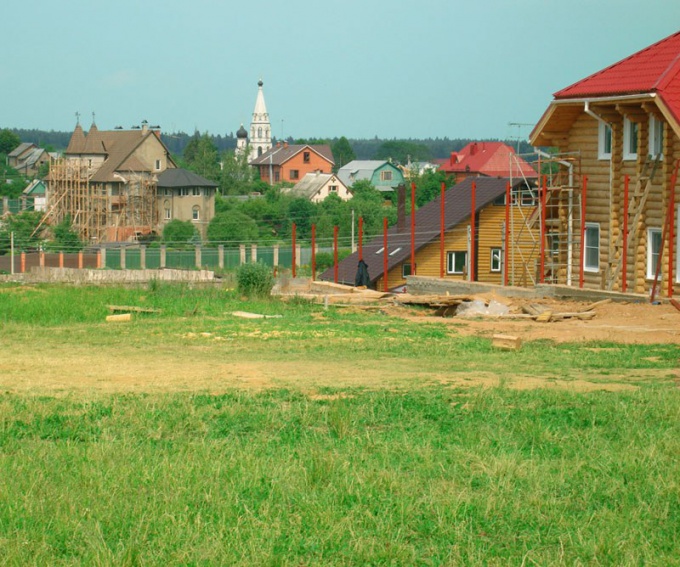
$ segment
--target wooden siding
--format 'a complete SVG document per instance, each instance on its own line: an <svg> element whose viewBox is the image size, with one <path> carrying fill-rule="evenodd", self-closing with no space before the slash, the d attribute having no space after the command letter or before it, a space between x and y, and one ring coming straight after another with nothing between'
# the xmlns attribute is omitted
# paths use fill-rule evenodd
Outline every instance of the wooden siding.
<svg viewBox="0 0 680 567"><path fill-rule="evenodd" d="M509 262L509 284L514 285L531 285L537 278L538 253L539 247L538 225L535 221L533 227L527 227L527 220L536 217L536 207L512 207L511 208L511 240L514 244L502 260ZM479 211L477 219L477 236L475 281L497 284L503 284L503 269L499 272L491 272L491 248L503 248L505 215L505 205L490 205ZM416 273L421 276L440 277L440 240L437 233L430 243L416 252ZM468 251L468 220L447 232L444 239L445 247L445 279L460 280L467 280L467 274L446 274L447 252ZM410 258L388 271L388 289L392 289L406 284L406 279L402 276L403 264L410 264ZM377 282L377 289L382 291L384 279L380 278Z"/></svg>

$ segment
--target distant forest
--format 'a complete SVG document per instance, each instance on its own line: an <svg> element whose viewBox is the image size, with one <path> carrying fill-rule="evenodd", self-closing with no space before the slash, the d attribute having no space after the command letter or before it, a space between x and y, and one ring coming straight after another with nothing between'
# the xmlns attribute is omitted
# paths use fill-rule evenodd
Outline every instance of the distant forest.
<svg viewBox="0 0 680 567"><path fill-rule="evenodd" d="M369 139L348 139L357 159L373 159L378 153L379 149L385 142L394 141L401 141L424 146L428 148L431 159L444 158L448 157L452 151L458 151L471 141L500 141L498 140L477 140L460 138L390 139L380 139L376 137ZM66 149L72 132L51 131L19 129L12 129L20 138L22 142L34 143L54 151L62 151ZM197 132L191 135L183 132L161 133L162 140L173 155L181 156L185 148L193 137L202 135ZM236 146L236 138L234 134L223 135L209 135L217 149L221 153L228 150L233 150ZM519 153L529 153L533 149L527 141L519 141ZM335 143L339 138L318 138L313 140L308 140L308 143ZM518 150L518 140L500 140L512 146ZM303 142L292 138L287 138L288 143Z"/></svg>

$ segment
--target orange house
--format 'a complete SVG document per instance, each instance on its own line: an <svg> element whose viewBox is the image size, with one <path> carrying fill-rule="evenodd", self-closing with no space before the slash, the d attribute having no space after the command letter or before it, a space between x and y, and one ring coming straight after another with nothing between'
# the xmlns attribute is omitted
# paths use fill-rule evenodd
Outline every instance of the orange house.
<svg viewBox="0 0 680 567"><path fill-rule="evenodd" d="M308 173L332 173L334 162L330 146L326 145L292 145L284 142L283 144L278 144L252 161L251 166L258 168L260 179L272 185L281 182L297 183Z"/></svg>

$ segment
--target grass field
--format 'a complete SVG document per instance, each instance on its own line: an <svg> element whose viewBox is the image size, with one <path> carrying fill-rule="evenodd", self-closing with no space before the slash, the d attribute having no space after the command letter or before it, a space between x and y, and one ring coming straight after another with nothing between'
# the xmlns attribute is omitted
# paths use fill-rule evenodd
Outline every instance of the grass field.
<svg viewBox="0 0 680 567"><path fill-rule="evenodd" d="M0 551L0 565L574 565L680 564L677 542L680 525L680 391L677 387L678 346L648 345L527 343L519 352L494 351L487 339L458 336L453 327L293 302L245 302L224 289L161 285L138 288L0 287ZM139 305L163 310L125 324L104 324L108 304ZM282 317L247 321L228 315L237 309Z"/></svg>

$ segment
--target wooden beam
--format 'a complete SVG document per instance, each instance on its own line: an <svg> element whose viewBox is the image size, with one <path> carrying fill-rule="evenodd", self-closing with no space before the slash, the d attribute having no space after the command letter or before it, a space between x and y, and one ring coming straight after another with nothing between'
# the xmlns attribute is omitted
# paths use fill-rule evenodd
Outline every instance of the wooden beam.
<svg viewBox="0 0 680 567"><path fill-rule="evenodd" d="M648 119L648 114L644 111L638 106L635 106L618 104L615 109L622 115L630 120L631 122L642 123L646 122Z"/></svg>

